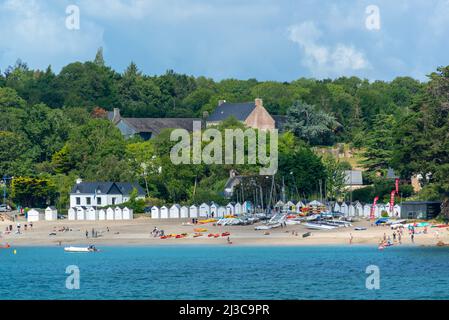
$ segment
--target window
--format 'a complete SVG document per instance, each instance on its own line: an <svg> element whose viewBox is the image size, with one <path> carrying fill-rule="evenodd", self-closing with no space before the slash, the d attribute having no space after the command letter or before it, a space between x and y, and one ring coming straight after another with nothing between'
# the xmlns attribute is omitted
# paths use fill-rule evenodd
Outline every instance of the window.
<svg viewBox="0 0 449 320"><path fill-rule="evenodd" d="M97 200L97 205L101 205L102 203L101 197L98 197Z"/></svg>
<svg viewBox="0 0 449 320"><path fill-rule="evenodd" d="M90 197L86 197L86 203L87 205L91 205L91 198Z"/></svg>
<svg viewBox="0 0 449 320"><path fill-rule="evenodd" d="M81 204L81 198L80 197L76 197L76 204L79 205Z"/></svg>
<svg viewBox="0 0 449 320"><path fill-rule="evenodd" d="M116 199L114 196L112 199L112 205L115 205L116 203Z"/></svg>

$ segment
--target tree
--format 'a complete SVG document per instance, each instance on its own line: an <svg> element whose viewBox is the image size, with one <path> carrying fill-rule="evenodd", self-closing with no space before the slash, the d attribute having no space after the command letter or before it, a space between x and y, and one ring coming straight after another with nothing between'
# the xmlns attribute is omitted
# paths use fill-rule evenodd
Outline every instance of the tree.
<svg viewBox="0 0 449 320"><path fill-rule="evenodd" d="M94 64L98 66L103 67L105 66L105 61L103 55L103 49L101 46L97 51L94 61Z"/></svg>
<svg viewBox="0 0 449 320"><path fill-rule="evenodd" d="M287 111L287 122L284 129L290 130L298 137L307 141L310 145L329 144L333 141L334 133L340 125L332 115L316 109L316 107L303 102L298 101Z"/></svg>
<svg viewBox="0 0 449 320"><path fill-rule="evenodd" d="M31 145L29 141L22 135L18 133L0 131L0 174L12 176L30 174L32 171L33 156L30 151Z"/></svg>
<svg viewBox="0 0 449 320"><path fill-rule="evenodd" d="M17 177L12 180L11 187L13 201L23 207L35 207L42 208L48 205L53 202L56 194L56 188L54 184L49 179L43 178Z"/></svg>
<svg viewBox="0 0 449 320"><path fill-rule="evenodd" d="M325 187L326 191L326 197L330 199L335 200L339 199L343 192L344 191L346 175L345 176L346 164L339 161L330 155L323 158L323 162L326 172L326 183Z"/></svg>

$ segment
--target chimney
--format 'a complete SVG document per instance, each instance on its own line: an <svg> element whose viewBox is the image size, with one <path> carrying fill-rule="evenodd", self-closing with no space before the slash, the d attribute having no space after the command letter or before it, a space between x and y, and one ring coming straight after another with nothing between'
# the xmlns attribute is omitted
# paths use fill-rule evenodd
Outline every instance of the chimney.
<svg viewBox="0 0 449 320"><path fill-rule="evenodd" d="M77 178L79 179L76 179L76 184L78 184L82 183L83 180L81 178Z"/></svg>
<svg viewBox="0 0 449 320"><path fill-rule="evenodd" d="M259 98L256 98L255 101L255 106L258 107L263 107L263 100Z"/></svg>
<svg viewBox="0 0 449 320"><path fill-rule="evenodd" d="M218 105L219 106L220 106L225 103L226 103L226 100L219 100Z"/></svg>
<svg viewBox="0 0 449 320"><path fill-rule="evenodd" d="M209 116L209 112L208 111L204 111L203 113L203 117L202 115L203 119L207 119Z"/></svg>
<svg viewBox="0 0 449 320"><path fill-rule="evenodd" d="M118 121L121 117L120 113L120 109L118 108L114 108L113 111L113 120L114 122Z"/></svg>

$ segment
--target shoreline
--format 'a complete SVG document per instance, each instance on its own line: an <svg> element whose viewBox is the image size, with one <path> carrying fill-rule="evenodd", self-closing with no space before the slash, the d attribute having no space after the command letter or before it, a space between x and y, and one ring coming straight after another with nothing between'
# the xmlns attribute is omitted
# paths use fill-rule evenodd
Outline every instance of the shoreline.
<svg viewBox="0 0 449 320"><path fill-rule="evenodd" d="M12 247L59 247L85 245L127 247L205 246L254 247L289 247L298 246L306 247L329 246L378 246L381 239L385 236L392 238L393 230L386 226L371 226L369 221L362 221L354 223L352 227L329 230L310 230L301 225L296 225L273 229L268 232L253 230L256 225L240 226L215 226L208 224L192 226L181 225L188 220L152 220L146 217L142 217L131 221L72 221L62 220L51 222L35 222L32 230L28 229L21 234L4 234L7 225L13 225L13 233L17 223L0 222L0 245L8 243ZM423 234L420 229L415 236L415 240L413 244L405 229L402 239L402 243L395 242L394 247L402 246L417 247L427 246L436 247L439 240L449 245L449 228L429 228L427 234ZM187 233L189 237L178 239L162 239L151 236L151 231L156 226L167 234L178 234ZM231 244L227 244L227 237L208 238L209 233L220 234L229 231ZM199 227L207 229L203 237L193 238L194 229ZM101 236L97 238L90 237L92 228ZM355 231L354 227L366 227L364 231ZM310 232L311 236L303 238L302 234ZM61 232L63 227L69 228L70 231ZM20 221L23 229L26 222ZM349 241L352 234L353 240L351 245ZM89 237L85 236L87 230Z"/></svg>

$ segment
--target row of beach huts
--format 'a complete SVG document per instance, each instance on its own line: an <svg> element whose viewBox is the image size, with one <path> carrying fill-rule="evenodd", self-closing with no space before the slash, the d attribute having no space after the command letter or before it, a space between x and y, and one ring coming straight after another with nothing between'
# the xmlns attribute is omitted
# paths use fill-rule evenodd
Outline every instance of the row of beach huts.
<svg viewBox="0 0 449 320"><path fill-rule="evenodd" d="M198 206L194 205L188 206L182 206L178 204L175 204L171 206L164 206L160 207L156 206L151 207L150 213L152 219L176 219L199 218L222 218L229 215L239 215L251 212L252 206L250 202L244 202L243 204L237 203L236 204L230 203L225 206L221 206L214 203L210 204L204 203Z"/></svg>

